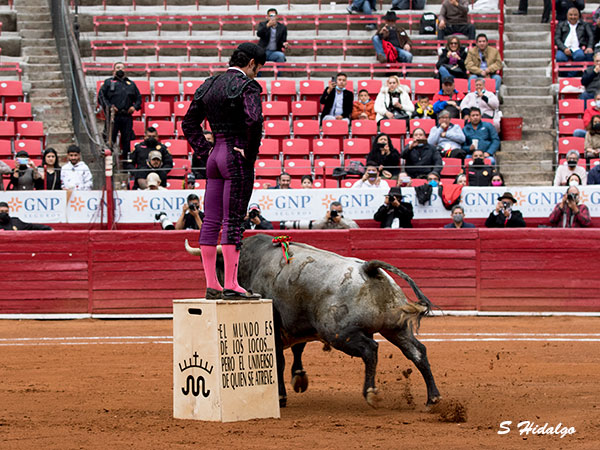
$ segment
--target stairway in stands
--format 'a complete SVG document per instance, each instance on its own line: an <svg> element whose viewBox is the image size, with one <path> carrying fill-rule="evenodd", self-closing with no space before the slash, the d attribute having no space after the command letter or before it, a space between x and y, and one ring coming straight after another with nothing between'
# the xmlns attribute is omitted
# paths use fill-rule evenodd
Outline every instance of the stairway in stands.
<svg viewBox="0 0 600 450"><path fill-rule="evenodd" d="M528 15L511 15L517 8L519 0L507 0L505 20L505 65L503 78L506 89L502 110L505 117L523 117L523 141L502 141L502 150L498 156L508 185L550 185L553 179L554 146L556 135L554 120L555 107L551 90L551 47L550 24L540 24L543 5L543 0L529 0Z"/></svg>
<svg viewBox="0 0 600 450"><path fill-rule="evenodd" d="M47 134L46 146L55 148L60 155L64 155L68 146L73 143L73 134L71 112L65 90L63 78L59 63L56 45L52 32L52 25L47 0L15 0L15 7L17 11L17 28L22 41L22 58L23 82L30 85L29 92L29 100L38 121L43 121L45 130Z"/></svg>

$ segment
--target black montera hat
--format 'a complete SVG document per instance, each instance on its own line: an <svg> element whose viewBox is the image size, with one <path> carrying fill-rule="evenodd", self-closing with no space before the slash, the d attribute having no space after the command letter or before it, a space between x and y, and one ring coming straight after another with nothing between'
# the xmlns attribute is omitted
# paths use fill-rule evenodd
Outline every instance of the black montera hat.
<svg viewBox="0 0 600 450"><path fill-rule="evenodd" d="M389 196L393 196L402 197L402 192L400 187L396 186L391 188L390 189L387 195Z"/></svg>
<svg viewBox="0 0 600 450"><path fill-rule="evenodd" d="M265 50L256 44L250 42L246 42L239 45L236 49L247 55L251 58L255 60L255 62L259 64L264 65L266 61L266 54Z"/></svg>

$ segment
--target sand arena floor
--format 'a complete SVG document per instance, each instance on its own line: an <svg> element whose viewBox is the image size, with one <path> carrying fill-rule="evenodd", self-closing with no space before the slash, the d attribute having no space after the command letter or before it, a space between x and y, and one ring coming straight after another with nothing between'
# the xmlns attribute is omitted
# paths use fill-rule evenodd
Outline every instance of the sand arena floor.
<svg viewBox="0 0 600 450"><path fill-rule="evenodd" d="M409 361L387 341L380 342L377 381L382 399L379 409L370 408L361 395L363 362L336 351L324 352L320 343L311 343L306 347L304 363L311 382L306 393L296 394L290 388L287 368L288 407L282 410L280 420L258 420L226 424L176 420L172 418L172 323L168 320L118 321L0 321L0 449L181 449L188 448L241 449L334 449L375 448L466 449L471 448L600 449L600 318L479 318L437 317L423 319L419 337L427 347L432 369L445 403L434 411L426 407L425 383ZM523 421L575 429L573 435L520 435L517 424ZM508 434L497 434L503 421L511 421Z"/></svg>

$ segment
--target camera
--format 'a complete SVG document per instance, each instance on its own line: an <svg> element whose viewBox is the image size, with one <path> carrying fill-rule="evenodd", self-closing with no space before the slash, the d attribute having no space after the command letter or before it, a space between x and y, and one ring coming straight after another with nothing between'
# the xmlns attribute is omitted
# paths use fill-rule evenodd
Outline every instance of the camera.
<svg viewBox="0 0 600 450"><path fill-rule="evenodd" d="M511 208L511 204L508 202L502 202L503 207L506 211L507 210Z"/></svg>
<svg viewBox="0 0 600 450"><path fill-rule="evenodd" d="M254 219L258 217L259 215L259 211L257 209L253 209L248 213L249 219Z"/></svg>
<svg viewBox="0 0 600 450"><path fill-rule="evenodd" d="M194 203L188 203L188 207L190 211L196 211L198 208L196 204Z"/></svg>
<svg viewBox="0 0 600 450"><path fill-rule="evenodd" d="M330 219L334 219L334 218L338 217L339 214L337 210L331 210L330 213Z"/></svg>
<svg viewBox="0 0 600 450"><path fill-rule="evenodd" d="M155 215L155 220L159 222L160 223L163 230L174 230L175 228L173 224L168 218L166 212L160 212L156 214Z"/></svg>
<svg viewBox="0 0 600 450"><path fill-rule="evenodd" d="M280 228L283 229L312 229L312 220L296 220L294 221L281 221L280 224Z"/></svg>
<svg viewBox="0 0 600 450"><path fill-rule="evenodd" d="M29 163L29 158L23 157L18 157L16 159L20 169L26 169Z"/></svg>
<svg viewBox="0 0 600 450"><path fill-rule="evenodd" d="M567 200L570 201L576 201L576 195L572 193L568 193L567 196Z"/></svg>

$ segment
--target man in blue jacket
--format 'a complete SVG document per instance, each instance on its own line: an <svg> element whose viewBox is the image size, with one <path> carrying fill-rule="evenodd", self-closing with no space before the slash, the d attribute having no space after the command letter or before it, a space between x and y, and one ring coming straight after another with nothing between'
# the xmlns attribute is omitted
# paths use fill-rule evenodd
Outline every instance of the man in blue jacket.
<svg viewBox="0 0 600 450"><path fill-rule="evenodd" d="M465 141L462 147L467 152L467 158L472 154L474 150L483 150L485 158L490 158L495 165L495 160L494 155L499 148L500 144L500 139L494 127L491 123L485 122L481 120L481 112L479 108L472 107L469 114L470 122L462 129L465 136Z"/></svg>

